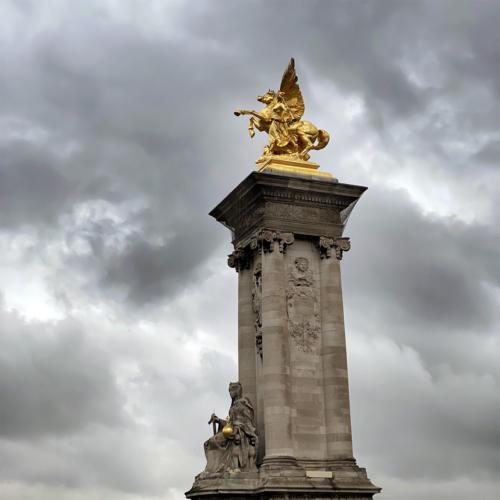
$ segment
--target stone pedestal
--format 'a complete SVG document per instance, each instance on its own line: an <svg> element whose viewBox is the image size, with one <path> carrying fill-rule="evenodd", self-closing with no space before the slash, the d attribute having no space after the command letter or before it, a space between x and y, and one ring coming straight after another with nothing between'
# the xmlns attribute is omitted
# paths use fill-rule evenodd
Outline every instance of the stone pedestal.
<svg viewBox="0 0 500 500"><path fill-rule="evenodd" d="M190 498L322 499L326 498L367 500L381 490L370 482L364 470L356 465L352 451L348 380L340 266L343 253L350 248L349 239L343 236L344 227L353 208L366 188L338 183L336 179L268 168L262 172L253 172L209 214L231 230L234 249L227 263L238 272L238 295L239 378L245 394L254 404L259 442L258 473L229 472L197 480L186 496Z"/></svg>

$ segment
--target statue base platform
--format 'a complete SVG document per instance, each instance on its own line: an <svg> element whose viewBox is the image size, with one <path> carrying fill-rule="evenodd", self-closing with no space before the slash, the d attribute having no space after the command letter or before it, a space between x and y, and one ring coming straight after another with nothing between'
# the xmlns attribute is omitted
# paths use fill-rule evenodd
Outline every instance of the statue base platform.
<svg viewBox="0 0 500 500"><path fill-rule="evenodd" d="M330 173L318 171L320 165L316 163L303 160L295 157L281 156L272 156L262 158L257 161L259 165L257 171L260 172L272 173L272 171L276 171L278 173L293 174L297 174L309 176L313 178L326 178L339 182Z"/></svg>
<svg viewBox="0 0 500 500"><path fill-rule="evenodd" d="M354 460L325 461L324 463L309 460L303 464L291 457L277 457L272 459L265 460L258 472L227 472L204 475L200 474L196 479L191 490L186 493L187 498L198 500L241 500L245 499L264 500L323 500L327 499L346 500L372 500L374 494L382 490L371 483L366 474L366 470L357 466Z"/></svg>

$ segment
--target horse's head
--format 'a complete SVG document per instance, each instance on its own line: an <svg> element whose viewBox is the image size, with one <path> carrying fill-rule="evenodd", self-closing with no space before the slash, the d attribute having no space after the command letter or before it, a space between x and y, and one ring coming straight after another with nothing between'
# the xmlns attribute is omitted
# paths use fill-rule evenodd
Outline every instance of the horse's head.
<svg viewBox="0 0 500 500"><path fill-rule="evenodd" d="M260 96L257 97L257 100L262 103L266 104L266 105L271 103L275 98L276 97L276 93L272 90L268 90L264 95Z"/></svg>

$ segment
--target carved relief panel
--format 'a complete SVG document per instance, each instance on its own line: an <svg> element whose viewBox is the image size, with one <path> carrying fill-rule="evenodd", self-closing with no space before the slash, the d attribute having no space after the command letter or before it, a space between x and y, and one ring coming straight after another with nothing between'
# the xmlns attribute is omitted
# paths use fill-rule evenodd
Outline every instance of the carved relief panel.
<svg viewBox="0 0 500 500"><path fill-rule="evenodd" d="M316 345L320 334L320 317L318 293L309 260L305 257L296 257L293 264L290 265L288 271L288 283L286 293L286 304L288 328L289 333L298 349L307 352L312 352Z"/></svg>
<svg viewBox="0 0 500 500"><path fill-rule="evenodd" d="M262 266L260 262L255 265L253 273L253 283L251 297L252 295L252 307L254 315L255 340L257 352L262 360L263 356L262 345Z"/></svg>

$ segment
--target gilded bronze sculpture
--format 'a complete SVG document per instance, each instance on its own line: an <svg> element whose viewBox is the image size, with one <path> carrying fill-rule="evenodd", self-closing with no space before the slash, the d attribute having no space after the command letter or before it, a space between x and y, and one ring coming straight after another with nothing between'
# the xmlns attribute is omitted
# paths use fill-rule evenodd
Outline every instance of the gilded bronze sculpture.
<svg viewBox="0 0 500 500"><path fill-rule="evenodd" d="M295 71L294 59L292 58L283 75L279 92L270 90L262 96L258 96L257 100L266 105L261 111L247 110L238 110L233 113L237 116L244 115L251 115L249 126L249 133L252 138L255 134L255 128L268 134L269 144L264 147L262 156L256 162L262 163L273 157L279 157L304 161L310 160L310 150L318 150L323 148L328 144L330 136L325 130L318 129L310 122L301 120L305 107L298 83L298 78Z"/></svg>

